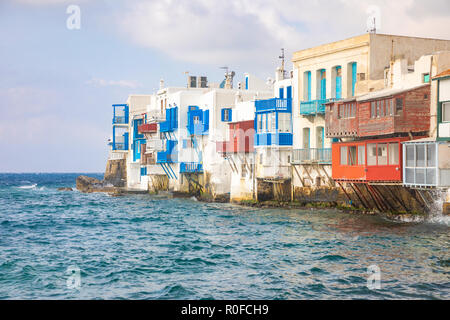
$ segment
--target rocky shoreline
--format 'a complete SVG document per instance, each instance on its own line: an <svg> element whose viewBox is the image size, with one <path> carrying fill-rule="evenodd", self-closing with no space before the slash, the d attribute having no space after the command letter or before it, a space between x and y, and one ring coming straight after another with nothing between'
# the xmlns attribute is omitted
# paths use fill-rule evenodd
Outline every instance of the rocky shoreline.
<svg viewBox="0 0 450 320"><path fill-rule="evenodd" d="M351 214L368 215L374 215L379 216L396 221L414 221L423 220L427 215L415 212L383 212L367 210L348 205L340 204L336 202L294 202L272 201L243 200L241 201L233 201L231 203L242 206L265 209L275 208L282 209L309 209L313 210L324 209L336 209L343 212ZM76 189L81 192L86 193L93 193L97 192L110 194L112 196L124 196L128 194L152 194L145 191L128 190L124 187L115 186L108 181L85 176L79 176L76 180ZM173 198L190 198L194 197L199 201L213 203L230 203L228 198L224 196L215 198L211 196L186 194L181 192L164 192L164 195Z"/></svg>

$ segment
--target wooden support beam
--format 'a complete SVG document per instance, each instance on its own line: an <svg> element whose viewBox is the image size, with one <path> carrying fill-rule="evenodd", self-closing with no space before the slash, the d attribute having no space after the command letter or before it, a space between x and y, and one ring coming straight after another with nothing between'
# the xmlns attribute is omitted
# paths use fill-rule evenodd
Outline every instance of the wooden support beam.
<svg viewBox="0 0 450 320"><path fill-rule="evenodd" d="M325 166L323 166L319 164L319 168L323 168L322 169L326 176L328 180L328 184L331 188L335 187L335 184L333 179L329 176L324 167Z"/></svg>
<svg viewBox="0 0 450 320"><path fill-rule="evenodd" d="M350 183L350 185L353 191L357 197L364 208L368 209L368 208L358 193L353 185L353 183Z"/></svg>
<svg viewBox="0 0 450 320"><path fill-rule="evenodd" d="M380 207L376 200L375 199L373 194L371 190L370 190L368 185L366 184L365 183L366 189L371 198L377 209L381 212L383 211Z"/></svg>
<svg viewBox="0 0 450 320"><path fill-rule="evenodd" d="M368 201L366 197L365 197L363 192L362 191L359 187L357 183L354 184L355 187L359 192L362 198L363 198L367 205L367 208L370 209L370 201Z"/></svg>
<svg viewBox="0 0 450 320"><path fill-rule="evenodd" d="M409 210L402 199L398 196L396 195L395 190L399 190L400 186L396 187L398 188L393 188L396 189L390 192L387 192L391 197L395 199L406 212L409 211ZM384 186L384 188L388 191L390 190L386 187L388 186Z"/></svg>
<svg viewBox="0 0 450 320"><path fill-rule="evenodd" d="M383 201L383 204L391 209L391 211L396 211L396 208L389 202L388 198L383 196L383 195L380 191L377 186L373 186L373 188L377 193L381 201Z"/></svg>
<svg viewBox="0 0 450 320"><path fill-rule="evenodd" d="M303 179L300 175L294 163L293 165L292 165L296 173L302 184L302 187L305 187L305 184Z"/></svg>
<svg viewBox="0 0 450 320"><path fill-rule="evenodd" d="M309 172L306 167L306 165L302 165L302 166L307 174L311 182L312 185L314 182Z"/></svg>
<svg viewBox="0 0 450 320"><path fill-rule="evenodd" d="M345 189L339 181L338 184L340 186L344 193L347 197L349 199L350 203L353 203L353 201Z"/></svg>

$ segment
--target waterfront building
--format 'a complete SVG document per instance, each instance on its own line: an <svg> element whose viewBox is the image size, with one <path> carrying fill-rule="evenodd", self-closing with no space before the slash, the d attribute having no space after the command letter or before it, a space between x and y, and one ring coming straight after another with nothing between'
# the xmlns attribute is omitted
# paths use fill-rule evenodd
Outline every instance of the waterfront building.
<svg viewBox="0 0 450 320"><path fill-rule="evenodd" d="M245 73L245 88L240 82L237 86L242 89L233 89L233 81L234 73L227 72L224 80L221 85L208 84L206 77L189 77L187 88L165 88L163 84L155 96L154 106L147 113L160 112L158 131L155 137L161 141L158 145L160 150L156 152L156 164L160 168L148 168L149 186L150 190L169 190L186 193L197 194L208 194L215 198L220 197L228 198L230 193L231 168L226 164L225 159L216 152L216 142L224 139L228 132L228 124L233 121L235 114L235 104L251 100L258 96L265 97L271 95L270 87L254 76ZM194 78L203 80L195 82Z"/></svg>
<svg viewBox="0 0 450 320"><path fill-rule="evenodd" d="M355 98L382 90L402 87L407 83L413 81L410 75L400 73L401 69L414 67L414 62L424 55L433 53L437 51L450 49L450 41L377 34L372 33L307 49L295 52L293 57L294 71L293 81L294 85L293 118L294 137L292 162L293 168L293 188L294 198L306 187L318 188L325 185L330 188L334 183L332 176L332 157L331 144L339 138L343 141L355 138L357 134L352 127L356 121ZM341 130L336 122L327 126L336 136L326 133L326 104L339 105L346 102L342 108L343 116L348 118L345 122L347 132ZM343 131L345 138L337 134ZM394 63L400 59L401 63Z"/></svg>

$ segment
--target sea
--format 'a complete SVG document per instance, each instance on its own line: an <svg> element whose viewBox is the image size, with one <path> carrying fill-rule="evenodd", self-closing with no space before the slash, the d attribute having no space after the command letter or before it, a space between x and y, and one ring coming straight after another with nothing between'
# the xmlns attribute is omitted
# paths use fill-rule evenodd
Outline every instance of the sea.
<svg viewBox="0 0 450 320"><path fill-rule="evenodd" d="M75 190L75 179L81 173L61 174L0 174L0 299L261 299L265 300L324 299L450 299L450 226L448 217L441 217L419 221L392 221L382 217L347 213L332 209L266 209L245 207L232 204L204 203L192 198L172 198L170 194L113 196L101 193L84 194ZM75 191L58 191L58 187L72 187ZM102 174L88 174L101 180Z"/></svg>

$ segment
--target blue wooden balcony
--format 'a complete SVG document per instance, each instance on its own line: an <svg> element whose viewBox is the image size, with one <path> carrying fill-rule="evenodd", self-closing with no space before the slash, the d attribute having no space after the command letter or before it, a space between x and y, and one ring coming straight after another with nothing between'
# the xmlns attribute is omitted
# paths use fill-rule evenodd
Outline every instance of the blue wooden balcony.
<svg viewBox="0 0 450 320"><path fill-rule="evenodd" d="M166 151L162 151L157 153L157 161L156 161L158 164L163 163L176 163L177 161L177 153L173 151L171 152Z"/></svg>
<svg viewBox="0 0 450 320"><path fill-rule="evenodd" d="M268 146L272 145L285 146L292 146L293 142L293 137L292 133L259 133L261 134L256 134L256 146Z"/></svg>
<svg viewBox="0 0 450 320"><path fill-rule="evenodd" d="M113 125L115 125L128 124L129 120L129 110L128 105L124 104L114 104L113 107L113 117L112 121Z"/></svg>
<svg viewBox="0 0 450 320"><path fill-rule="evenodd" d="M291 161L294 164L317 163L322 164L331 164L332 158L332 148L310 148L308 149L299 149L293 150Z"/></svg>
<svg viewBox="0 0 450 320"><path fill-rule="evenodd" d="M322 99L318 100L306 101L300 102L300 114L303 115L310 115L325 114L325 104L331 101L331 99Z"/></svg>
<svg viewBox="0 0 450 320"><path fill-rule="evenodd" d="M256 100L255 102L256 112L268 112L273 111L292 112L292 99L288 99L272 98L273 99L261 100Z"/></svg>
<svg viewBox="0 0 450 320"><path fill-rule="evenodd" d="M203 167L201 163L193 162L181 162L180 165L180 173L203 173Z"/></svg>

